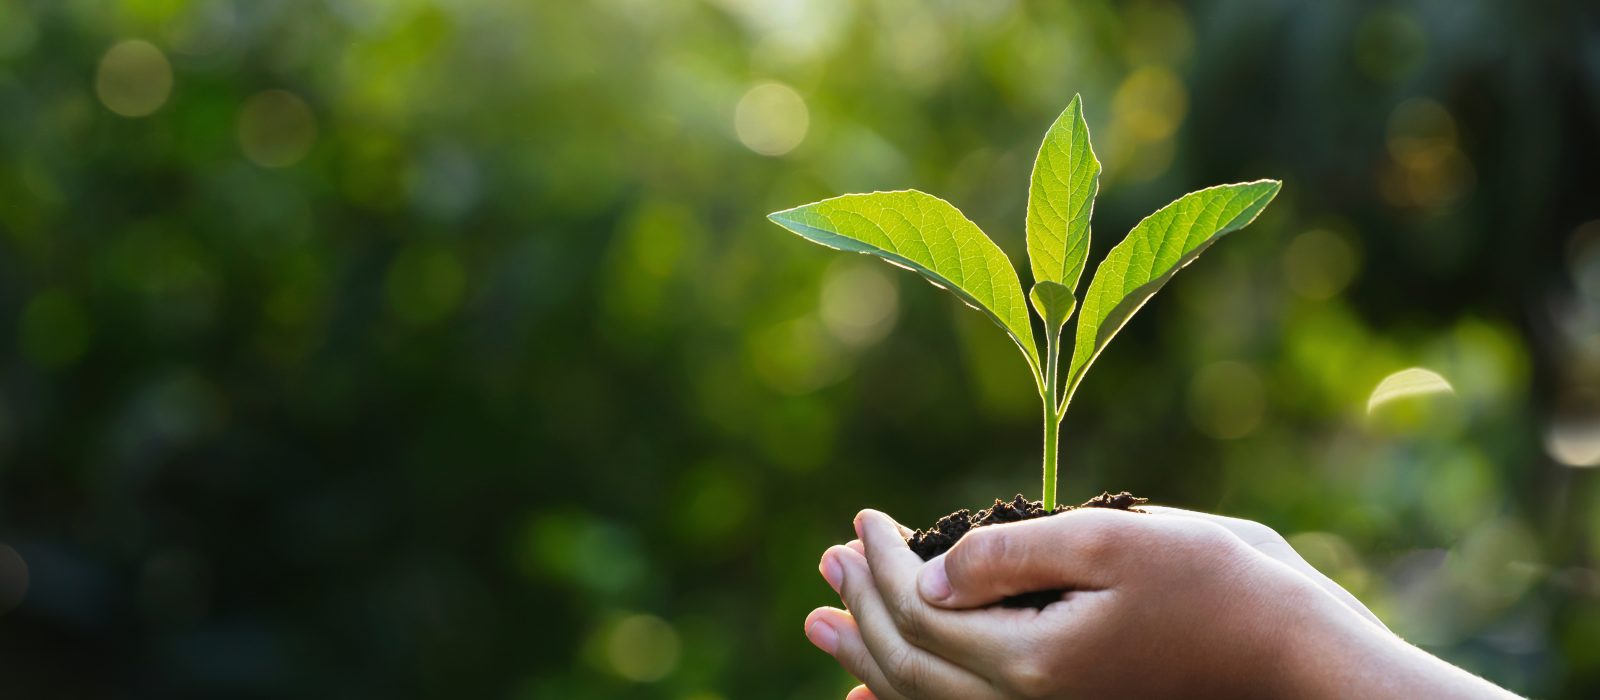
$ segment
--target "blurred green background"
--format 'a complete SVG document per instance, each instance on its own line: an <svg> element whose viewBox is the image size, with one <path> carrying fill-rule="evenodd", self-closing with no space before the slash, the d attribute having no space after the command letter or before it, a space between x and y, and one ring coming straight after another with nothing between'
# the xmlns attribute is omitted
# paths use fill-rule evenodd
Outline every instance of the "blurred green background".
<svg viewBox="0 0 1600 700"><path fill-rule="evenodd" d="M1210 1L1193 3L858 0L304 0L0 0L0 674L6 697L186 697L829 698L852 683L800 634L806 611L836 601L814 568L860 507L876 506L912 524L1038 487L1039 415L1026 366L1000 330L907 272L810 245L763 220L765 213L844 192L915 187L952 200L1001 244L1027 278L1022 227L1031 159L1048 124L1080 92L1104 168L1091 264L1142 216L1193 188L1269 176L1287 184L1262 220L1213 249L1135 318L1089 376L1063 429L1063 499L1120 490L1269 523L1411 641L1522 693L1559 697L1600 696L1600 12L1579 3ZM1418 366L1452 387L1368 405L1382 378Z"/></svg>

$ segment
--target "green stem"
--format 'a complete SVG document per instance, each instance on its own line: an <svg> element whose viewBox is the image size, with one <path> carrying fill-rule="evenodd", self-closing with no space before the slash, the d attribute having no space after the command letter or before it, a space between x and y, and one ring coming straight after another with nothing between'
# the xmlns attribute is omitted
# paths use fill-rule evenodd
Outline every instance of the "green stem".
<svg viewBox="0 0 1600 700"><path fill-rule="evenodd" d="M1060 328L1046 330L1046 363L1043 400L1044 406L1043 491L1042 506L1048 510L1053 510L1056 504L1057 474L1057 453L1061 415L1057 408L1058 364Z"/></svg>

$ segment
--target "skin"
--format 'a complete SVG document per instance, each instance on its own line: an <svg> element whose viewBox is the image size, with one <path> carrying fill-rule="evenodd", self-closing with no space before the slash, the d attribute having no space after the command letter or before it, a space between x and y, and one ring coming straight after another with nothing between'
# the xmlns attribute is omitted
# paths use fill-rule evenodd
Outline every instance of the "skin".
<svg viewBox="0 0 1600 700"><path fill-rule="evenodd" d="M854 521L859 539L826 551L818 568L849 609L818 608L806 620L807 637L863 683L846 695L849 700L1060 698L1135 694L1142 697L1227 697L1500 698L1516 697L1399 639L1353 596L1310 566L1273 530L1254 522L1168 508L1146 507L1147 514L1087 508L1041 519L975 529L947 553L925 563L905 546L906 530L881 512L863 511ZM1013 594L1059 587L1070 591L1042 610L999 608L992 604Z"/></svg>

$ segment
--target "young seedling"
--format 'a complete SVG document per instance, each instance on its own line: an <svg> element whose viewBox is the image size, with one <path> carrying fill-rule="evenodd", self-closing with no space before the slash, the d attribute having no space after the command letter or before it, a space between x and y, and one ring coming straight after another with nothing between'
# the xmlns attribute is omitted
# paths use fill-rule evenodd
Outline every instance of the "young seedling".
<svg viewBox="0 0 1600 700"><path fill-rule="evenodd" d="M1250 224L1277 194L1282 183L1270 180L1215 186L1187 194L1143 219L1102 260L1080 303L1074 294L1089 252L1090 222L1101 169L1092 148L1079 96L1075 96L1046 134L1035 161L1029 190L1025 234L1034 284L1026 297L1043 322L1044 348L1041 356L1016 271L1003 251L951 203L916 190L844 195L770 214L768 219L809 240L834 249L873 255L916 272L984 314L1006 331L1026 359L1043 405L1043 510L1056 508L1058 430L1074 394L1090 366L1130 317L1180 270L1222 236ZM1071 359L1063 371L1059 363L1063 326L1078 311Z"/></svg>

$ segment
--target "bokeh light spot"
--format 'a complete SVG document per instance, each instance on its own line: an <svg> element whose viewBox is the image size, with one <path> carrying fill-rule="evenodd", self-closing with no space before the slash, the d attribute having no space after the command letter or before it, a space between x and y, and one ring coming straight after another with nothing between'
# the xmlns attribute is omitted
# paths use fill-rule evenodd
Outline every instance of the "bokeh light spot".
<svg viewBox="0 0 1600 700"><path fill-rule="evenodd" d="M735 109L735 130L741 143L756 153L769 156L780 156L792 151L804 140L809 128L809 115L805 101L794 89L781 83L767 82L754 86L741 97Z"/></svg>
<svg viewBox="0 0 1600 700"><path fill-rule="evenodd" d="M1171 137L1186 116L1188 95L1186 88L1171 70L1161 66L1146 66L1136 70L1127 77L1118 88L1113 99L1112 109L1119 127L1127 130L1135 140L1145 142L1156 141Z"/></svg>
<svg viewBox="0 0 1600 700"><path fill-rule="evenodd" d="M1371 414L1380 407L1404 398L1443 394L1455 394L1454 386L1442 376L1428 368L1412 367L1390 374L1380 381L1368 397L1367 412Z"/></svg>
<svg viewBox="0 0 1600 700"><path fill-rule="evenodd" d="M679 635L669 623L653 615L639 614L626 617L615 623L608 632L605 646L606 658L617 675L634 682L652 682L664 678L677 667L681 650Z"/></svg>
<svg viewBox="0 0 1600 700"><path fill-rule="evenodd" d="M96 93L103 105L112 112L125 117L142 117L154 113L169 99L174 80L171 65L161 50L149 42L141 40L125 40L112 46L102 57L96 75L95 85Z"/></svg>
<svg viewBox="0 0 1600 700"><path fill-rule="evenodd" d="M26 596L30 581L29 570L26 562L16 550L7 544L0 543L0 614L3 614L19 605Z"/></svg>
<svg viewBox="0 0 1600 700"><path fill-rule="evenodd" d="M1387 148L1394 159L1409 166L1428 167L1435 165L1447 158L1457 145L1457 130L1454 119L1444 107L1435 101L1423 98L1414 98L1402 103L1391 113L1387 125Z"/></svg>
<svg viewBox="0 0 1600 700"><path fill-rule="evenodd" d="M1325 229L1313 229L1294 238L1285 251L1283 264L1287 287L1303 297L1320 300L1331 298L1345 289L1355 275L1360 265L1359 256L1353 246L1344 237Z"/></svg>
<svg viewBox="0 0 1600 700"><path fill-rule="evenodd" d="M859 347L869 346L881 340L894 326L899 310L898 288L888 269L876 262L854 257L840 258L829 266L822 282L820 316L825 326L832 335L848 346Z"/></svg>
<svg viewBox="0 0 1600 700"><path fill-rule="evenodd" d="M315 118L309 106L298 96L288 91L273 89L257 93L245 102L238 117L237 136L240 146L247 158L258 165L273 168L286 167L300 161L307 154L315 140L317 131Z"/></svg>
<svg viewBox="0 0 1600 700"><path fill-rule="evenodd" d="M1571 467L1600 467L1600 414L1561 414L1553 418L1544 435L1544 444L1547 454L1558 463Z"/></svg>
<svg viewBox="0 0 1600 700"><path fill-rule="evenodd" d="M23 354L37 367L51 369L66 367L78 361L88 349L92 333L90 319L76 300L63 291L47 291L34 297L23 310L20 321L20 334Z"/></svg>
<svg viewBox="0 0 1600 700"><path fill-rule="evenodd" d="M1259 426L1265 410L1265 393L1262 381L1255 369L1243 363L1234 361L1221 361L1202 368L1191 381L1188 406L1191 419L1198 428L1210 436L1221 439L1236 439L1249 434Z"/></svg>
<svg viewBox="0 0 1600 700"><path fill-rule="evenodd" d="M1388 121L1386 145L1392 161L1380 174L1378 182L1383 197L1399 206L1438 210L1456 202L1472 188L1476 178L1472 163L1459 148L1456 121L1443 106L1432 100L1417 98L1402 103L1393 110Z"/></svg>

